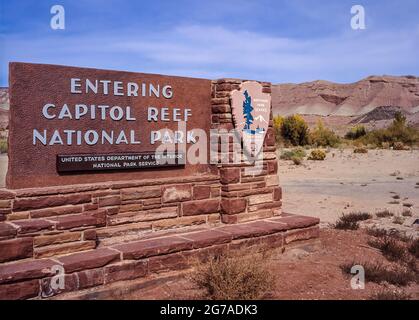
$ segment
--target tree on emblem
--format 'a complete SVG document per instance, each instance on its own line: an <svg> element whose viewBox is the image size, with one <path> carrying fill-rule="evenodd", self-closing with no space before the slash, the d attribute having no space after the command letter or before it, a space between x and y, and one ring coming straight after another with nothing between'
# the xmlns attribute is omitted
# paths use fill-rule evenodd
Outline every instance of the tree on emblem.
<svg viewBox="0 0 419 320"><path fill-rule="evenodd" d="M244 129L246 130L250 130L250 126L253 122L253 120L252 111L254 110L251 103L251 98L249 95L247 90L244 91L245 100L243 103L243 115L246 120L245 123L246 123Z"/></svg>

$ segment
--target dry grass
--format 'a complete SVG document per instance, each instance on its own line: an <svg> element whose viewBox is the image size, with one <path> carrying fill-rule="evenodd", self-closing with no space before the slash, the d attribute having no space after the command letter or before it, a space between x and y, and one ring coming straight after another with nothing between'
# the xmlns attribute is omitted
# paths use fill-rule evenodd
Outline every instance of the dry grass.
<svg viewBox="0 0 419 320"><path fill-rule="evenodd" d="M395 216L393 215L395 214L387 209L384 210L376 212L376 216L379 218L383 218Z"/></svg>
<svg viewBox="0 0 419 320"><path fill-rule="evenodd" d="M386 282L395 285L402 286L406 286L410 283L416 280L415 273L409 269L401 266L397 266L393 268L387 267L381 263L377 262L373 263L365 262L354 262L350 263L345 263L340 266L343 272L347 274L351 274L351 270L352 266L356 265L360 265L364 268L365 272L365 281L369 281L377 283L382 283Z"/></svg>
<svg viewBox="0 0 419 320"><path fill-rule="evenodd" d="M400 214L404 217L411 217L413 216L412 212L408 209L406 209Z"/></svg>
<svg viewBox="0 0 419 320"><path fill-rule="evenodd" d="M419 259L419 238L416 239L410 242L410 244L408 246L408 252L417 259Z"/></svg>
<svg viewBox="0 0 419 320"><path fill-rule="evenodd" d="M245 300L260 299L275 288L275 275L271 273L270 263L268 257L263 253L249 252L242 250L236 253L228 253L210 258L208 262L204 264L198 264L196 271L191 277L191 281L206 292L206 298L214 300Z"/></svg>
<svg viewBox="0 0 419 320"><path fill-rule="evenodd" d="M385 289L380 292L370 297L371 300L409 300L412 298L410 294L407 293L402 290L395 290Z"/></svg>
<svg viewBox="0 0 419 320"><path fill-rule="evenodd" d="M354 212L347 214L343 214L336 222L336 223L331 225L333 228L341 230L357 230L359 227L359 221L364 221L372 218L372 215L368 213L364 212Z"/></svg>
<svg viewBox="0 0 419 320"><path fill-rule="evenodd" d="M402 225L404 222L405 221L403 217L399 216L395 216L392 221L392 223L400 225Z"/></svg>
<svg viewBox="0 0 419 320"><path fill-rule="evenodd" d="M369 241L368 244L373 247L379 249L386 258L391 261L399 261L403 260L407 250L406 250L405 246L401 245L396 239L389 235L385 235L378 238Z"/></svg>

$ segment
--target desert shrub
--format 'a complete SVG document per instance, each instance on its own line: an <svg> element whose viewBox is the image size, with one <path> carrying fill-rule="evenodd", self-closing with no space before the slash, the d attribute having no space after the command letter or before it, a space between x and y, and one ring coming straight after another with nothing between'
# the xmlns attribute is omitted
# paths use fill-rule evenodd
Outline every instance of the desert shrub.
<svg viewBox="0 0 419 320"><path fill-rule="evenodd" d="M360 265L364 267L365 273L365 280L377 283L387 282L391 284L401 286L405 286L417 279L415 273L408 269L400 266L397 266L392 269L385 267L382 263L376 262L377 263L361 262L353 262L351 263L345 263L340 266L341 270L346 274L350 274L351 268L355 265Z"/></svg>
<svg viewBox="0 0 419 320"><path fill-rule="evenodd" d="M305 157L306 156L306 152L303 148L299 147L291 150L287 150L283 151L280 157L283 160L291 160L296 157L301 159Z"/></svg>
<svg viewBox="0 0 419 320"><path fill-rule="evenodd" d="M8 146L7 139L3 138L1 138L0 141L0 153L7 153L8 150Z"/></svg>
<svg viewBox="0 0 419 320"><path fill-rule="evenodd" d="M386 210L383 210L376 212L376 216L379 218L385 218L394 216L394 213L388 210L388 209L384 209Z"/></svg>
<svg viewBox="0 0 419 320"><path fill-rule="evenodd" d="M395 116L393 123L387 128L374 130L370 131L364 136L358 139L365 144L372 144L378 146L382 146L383 143L387 143L394 148L396 143L402 143L406 145L411 145L415 144L419 142L419 130L406 124L406 118L399 111Z"/></svg>
<svg viewBox="0 0 419 320"><path fill-rule="evenodd" d="M208 298L215 300L249 300L262 298L265 294L273 289L275 285L275 276L271 271L270 265L266 261L266 255L259 253L250 253L243 251L236 254L228 253L210 258L206 264L198 265L196 272L192 275L191 280L200 288L205 290Z"/></svg>
<svg viewBox="0 0 419 320"><path fill-rule="evenodd" d="M303 146L309 144L309 129L307 124L301 116L297 115L293 115L287 117L283 119L280 130L282 138L284 139L285 143L290 144L296 146Z"/></svg>
<svg viewBox="0 0 419 320"><path fill-rule="evenodd" d="M369 241L368 244L372 247L379 249L386 258L391 261L395 261L404 260L405 255L407 251L405 247L401 244L393 237L388 235L385 235L378 238Z"/></svg>
<svg viewBox="0 0 419 320"><path fill-rule="evenodd" d="M400 216L395 216L397 217L394 217L392 222L395 224L402 225L404 222L404 218Z"/></svg>
<svg viewBox="0 0 419 320"><path fill-rule="evenodd" d="M408 246L408 252L414 256L415 258L419 259L419 238L416 239L411 241L411 242Z"/></svg>
<svg viewBox="0 0 419 320"><path fill-rule="evenodd" d="M372 215L368 213L364 212L354 212L347 214L343 214L343 215L339 217L335 224L332 224L332 227L336 229L345 230L357 230L359 227L359 221L364 221L372 218Z"/></svg>
<svg viewBox="0 0 419 320"><path fill-rule="evenodd" d="M395 229L388 230L381 228L367 228L366 230L367 234L377 238L386 237L390 237L394 239L405 243L409 243L413 240L411 236L407 236L405 233Z"/></svg>
<svg viewBox="0 0 419 320"><path fill-rule="evenodd" d="M380 300L384 301L385 300L409 300L412 298L410 294L407 293L402 290L395 290L385 289L375 294L370 297L371 300Z"/></svg>
<svg viewBox="0 0 419 320"><path fill-rule="evenodd" d="M389 149L390 147L390 143L388 142L382 142L381 145L382 148L385 149Z"/></svg>
<svg viewBox="0 0 419 320"><path fill-rule="evenodd" d="M326 157L326 152L320 149L314 149L316 150L312 150L309 157L308 156L308 160L312 160L321 161L325 159Z"/></svg>
<svg viewBox="0 0 419 320"><path fill-rule="evenodd" d="M281 116L277 115L278 116L274 116L273 120L273 124L275 135L275 139L277 144L281 144L283 141L281 130L282 130L282 124L284 120L285 119Z"/></svg>
<svg viewBox="0 0 419 320"><path fill-rule="evenodd" d="M413 204L411 203L403 203L403 206L409 208L413 207Z"/></svg>
<svg viewBox="0 0 419 320"><path fill-rule="evenodd" d="M366 135L367 133L367 132L364 126L360 125L359 125L350 129L345 135L345 139L354 140L355 140Z"/></svg>
<svg viewBox="0 0 419 320"><path fill-rule="evenodd" d="M310 137L310 143L318 147L326 147L328 146L333 147L337 147L340 142L340 138L330 129L326 128L321 120L319 120L315 129L311 132Z"/></svg>
<svg viewBox="0 0 419 320"><path fill-rule="evenodd" d="M403 142L395 142L393 145L393 150L406 150L406 148Z"/></svg>
<svg viewBox="0 0 419 320"><path fill-rule="evenodd" d="M292 160L295 165L301 165L302 163L302 158L297 157L293 157Z"/></svg>
<svg viewBox="0 0 419 320"><path fill-rule="evenodd" d="M401 215L404 217L411 217L413 216L412 212L408 209L406 209L402 211Z"/></svg>
<svg viewBox="0 0 419 320"><path fill-rule="evenodd" d="M354 149L354 153L360 154L364 154L368 153L368 149L364 147L358 147Z"/></svg>

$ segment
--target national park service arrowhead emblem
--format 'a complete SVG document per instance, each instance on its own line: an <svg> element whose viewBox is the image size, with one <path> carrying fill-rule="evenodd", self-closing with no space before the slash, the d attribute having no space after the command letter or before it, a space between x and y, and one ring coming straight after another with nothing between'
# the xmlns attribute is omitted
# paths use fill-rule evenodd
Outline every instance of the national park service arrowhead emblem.
<svg viewBox="0 0 419 320"><path fill-rule="evenodd" d="M271 95L267 93L263 93L261 84L255 81L248 81L241 84L240 90L234 90L231 95L232 101L232 111L235 128L240 134L243 140L243 146L247 152L256 155L261 151L266 133L268 129L271 109Z"/></svg>

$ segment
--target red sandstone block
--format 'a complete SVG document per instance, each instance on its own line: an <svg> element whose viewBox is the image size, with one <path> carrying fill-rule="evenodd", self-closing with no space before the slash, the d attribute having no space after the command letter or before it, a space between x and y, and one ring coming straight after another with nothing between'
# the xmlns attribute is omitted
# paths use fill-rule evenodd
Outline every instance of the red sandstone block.
<svg viewBox="0 0 419 320"><path fill-rule="evenodd" d="M278 170L278 162L275 160L270 160L272 161L267 161L267 170L269 174L276 174Z"/></svg>
<svg viewBox="0 0 419 320"><path fill-rule="evenodd" d="M242 198L238 198L236 199L222 199L221 202L221 212L224 214L235 214L243 212L246 210L247 202L247 200Z"/></svg>
<svg viewBox="0 0 419 320"><path fill-rule="evenodd" d="M172 254L160 256L157 256L149 258L148 269L150 273L156 273L187 269L189 265L187 258L181 253L172 253Z"/></svg>
<svg viewBox="0 0 419 320"><path fill-rule="evenodd" d="M87 230L83 232L83 239L86 240L92 240L96 241L97 237L97 234L96 229L90 229L92 230Z"/></svg>
<svg viewBox="0 0 419 320"><path fill-rule="evenodd" d="M0 214L0 222L2 222L6 220L6 215L1 213Z"/></svg>
<svg viewBox="0 0 419 320"><path fill-rule="evenodd" d="M91 270L86 270L75 273L78 279L78 289L84 289L92 287L98 286L104 283L104 273L103 269L95 269Z"/></svg>
<svg viewBox="0 0 419 320"><path fill-rule="evenodd" d="M229 98L212 98L211 100L211 104L214 105L224 105L229 104L230 100Z"/></svg>
<svg viewBox="0 0 419 320"><path fill-rule="evenodd" d="M302 240L306 240L319 237L319 226L312 226L312 227L300 229L286 231L285 238L284 240L286 244L293 242Z"/></svg>
<svg viewBox="0 0 419 320"><path fill-rule="evenodd" d="M254 222L227 226L216 229L221 231L226 232L232 235L233 239L240 239L245 238L258 237L287 230L287 225L278 223L272 223L264 221L256 221Z"/></svg>
<svg viewBox="0 0 419 320"><path fill-rule="evenodd" d="M0 285L0 300L20 300L32 298L38 296L39 292L39 280L31 280L23 282L10 284Z"/></svg>
<svg viewBox="0 0 419 320"><path fill-rule="evenodd" d="M240 168L224 168L220 169L220 180L222 184L227 184L236 183L240 182Z"/></svg>
<svg viewBox="0 0 419 320"><path fill-rule="evenodd" d="M65 206L53 208L49 208L36 210L31 210L30 213L31 218L41 218L55 216L65 215L70 214L81 213L83 210L83 205L68 205L70 206Z"/></svg>
<svg viewBox="0 0 419 320"><path fill-rule="evenodd" d="M76 274L69 274L71 275L66 274L64 277L64 286L60 288L57 284L58 282L56 278L52 277L45 278L41 279L41 297L44 298L55 296L55 295L67 292L75 291L79 289L79 282Z"/></svg>
<svg viewBox="0 0 419 320"><path fill-rule="evenodd" d="M222 223L227 224L236 224L238 221L238 214L232 215L227 215L223 214L222 216L221 214L221 219Z"/></svg>
<svg viewBox="0 0 419 320"><path fill-rule="evenodd" d="M231 242L232 238L231 234L215 230L206 230L204 231L200 231L181 235L181 237L193 241L193 248L200 248Z"/></svg>
<svg viewBox="0 0 419 320"><path fill-rule="evenodd" d="M16 228L10 224L5 222L4 223L0 223L0 239L5 239L14 237L17 233Z"/></svg>
<svg viewBox="0 0 419 320"><path fill-rule="evenodd" d="M146 276L148 270L148 266L147 261L142 260L140 261L123 261L119 263L110 265L105 267L104 270L105 279L105 283L109 283L117 281L126 280L130 280L135 279Z"/></svg>
<svg viewBox="0 0 419 320"><path fill-rule="evenodd" d="M15 192L14 192L10 190L4 189L0 189L0 200L10 199L14 199L15 197Z"/></svg>
<svg viewBox="0 0 419 320"><path fill-rule="evenodd" d="M35 279L53 275L51 271L52 266L57 265L58 263L48 259L43 259L41 260L36 260L22 261L13 263L5 264L0 265L0 283L5 283L21 281L22 280Z"/></svg>
<svg viewBox="0 0 419 320"><path fill-rule="evenodd" d="M34 258L44 258L76 252L93 249L97 246L95 241L75 241L77 242L72 242L54 245L45 246L34 249Z"/></svg>
<svg viewBox="0 0 419 320"><path fill-rule="evenodd" d="M206 199L210 198L211 194L211 186L203 186L197 185L199 186L194 186L193 191L193 195L194 199L199 200Z"/></svg>
<svg viewBox="0 0 419 320"><path fill-rule="evenodd" d="M99 210L92 212L86 213L73 215L58 217L51 219L56 222L56 228L59 230L76 228L90 226L103 226L106 222L106 210Z"/></svg>
<svg viewBox="0 0 419 320"><path fill-rule="evenodd" d="M20 259L31 257L33 256L33 238L20 238L16 239L0 241L0 262L5 262Z"/></svg>
<svg viewBox="0 0 419 320"><path fill-rule="evenodd" d="M280 187L275 187L273 193L274 191L273 196L273 200L276 201L280 201L282 198L282 188Z"/></svg>
<svg viewBox="0 0 419 320"><path fill-rule="evenodd" d="M267 146L275 146L276 141L275 140L275 133L274 129L270 127L271 128L268 128L265 138L265 143L263 143Z"/></svg>
<svg viewBox="0 0 419 320"><path fill-rule="evenodd" d="M202 200L192 201L184 203L182 203L183 216L187 216L204 214L213 213L219 212L220 199L209 199L207 200Z"/></svg>
<svg viewBox="0 0 419 320"><path fill-rule="evenodd" d="M163 187L162 202L165 203L184 201L190 200L192 197L192 192L191 185L176 185L172 186L169 186Z"/></svg>
<svg viewBox="0 0 419 320"><path fill-rule="evenodd" d="M63 265L66 273L70 273L86 269L91 269L101 267L106 265L114 261L120 261L120 255L117 251L107 248L103 248L84 252L77 253L57 258Z"/></svg>
<svg viewBox="0 0 419 320"><path fill-rule="evenodd" d="M100 197L99 200L99 207L113 206L120 205L121 203L121 197L118 195L113 195L115 196Z"/></svg>
<svg viewBox="0 0 419 320"><path fill-rule="evenodd" d="M312 226L319 224L320 220L321 219L317 218L304 216L293 215L295 216L285 216L285 214L282 215L282 216L278 218L274 218L270 219L271 221L276 222L284 223L288 225L288 229L303 228L309 227Z"/></svg>
<svg viewBox="0 0 419 320"><path fill-rule="evenodd" d="M224 104L226 105L213 105L212 108L212 113L216 114L225 113L231 113L231 108L229 104Z"/></svg>
<svg viewBox="0 0 419 320"><path fill-rule="evenodd" d="M133 259L136 260L147 257L171 253L185 250L189 250L193 248L193 242L188 240L175 236L146 240L130 243L113 246L113 248L117 250L122 252L123 258L125 260Z"/></svg>
<svg viewBox="0 0 419 320"><path fill-rule="evenodd" d="M77 241L81 240L81 232L66 232L62 233L49 235L41 235L34 237L34 248L39 247L51 245L64 243Z"/></svg>
<svg viewBox="0 0 419 320"><path fill-rule="evenodd" d="M142 199L160 197L161 195L161 188L159 187L141 187L139 188L122 190L121 193L123 202L125 200Z"/></svg>
<svg viewBox="0 0 419 320"><path fill-rule="evenodd" d="M54 229L54 224L51 222L46 220L40 219L29 219L25 220L17 220L13 221L13 224L17 225L18 229L17 230L19 234L32 233L41 231L50 230Z"/></svg>
<svg viewBox="0 0 419 320"><path fill-rule="evenodd" d="M61 206L65 205L86 203L91 201L91 194L72 194L68 195L58 195L38 197L28 198L18 198L14 200L13 205L13 211L20 211L34 209L39 209L43 208Z"/></svg>

